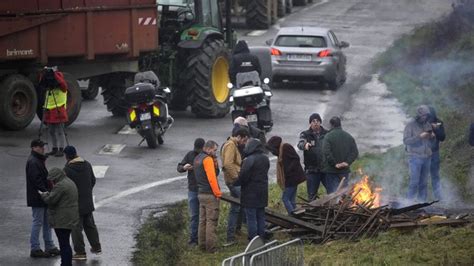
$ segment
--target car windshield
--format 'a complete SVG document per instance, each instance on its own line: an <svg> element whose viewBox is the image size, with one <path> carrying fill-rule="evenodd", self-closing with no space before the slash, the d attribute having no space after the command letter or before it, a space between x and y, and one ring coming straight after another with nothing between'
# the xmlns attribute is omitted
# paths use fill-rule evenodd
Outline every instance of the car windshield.
<svg viewBox="0 0 474 266"><path fill-rule="evenodd" d="M327 47L326 41L324 37L320 36L307 36L287 35L283 35L278 37L275 43L276 46L289 47L313 47L322 48Z"/></svg>
<svg viewBox="0 0 474 266"><path fill-rule="evenodd" d="M178 6L185 6L192 5L194 2L194 0L157 0L157 4L160 5Z"/></svg>

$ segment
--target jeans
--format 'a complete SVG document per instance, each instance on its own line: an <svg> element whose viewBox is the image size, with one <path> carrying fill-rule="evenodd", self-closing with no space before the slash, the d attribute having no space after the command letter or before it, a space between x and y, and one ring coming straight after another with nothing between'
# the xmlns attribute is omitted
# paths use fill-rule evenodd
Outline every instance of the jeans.
<svg viewBox="0 0 474 266"><path fill-rule="evenodd" d="M216 251L217 245L217 227L219 215L219 205L220 201L212 194L199 193L198 198L200 203L199 212L198 244L200 248L209 252L213 252Z"/></svg>
<svg viewBox="0 0 474 266"><path fill-rule="evenodd" d="M433 196L438 200L442 199L442 193L441 188L439 171L440 169L440 156L439 151L437 151L432 153L431 159L430 172L433 191Z"/></svg>
<svg viewBox="0 0 474 266"><path fill-rule="evenodd" d="M350 173L326 173L325 175L326 183L327 195L336 191L343 177L345 177L345 180L343 184L343 187L345 187L349 184L348 183L350 177Z"/></svg>
<svg viewBox="0 0 474 266"><path fill-rule="evenodd" d="M48 131L50 138L51 136L52 147L56 148L59 147L63 148L64 147L65 139L64 128L64 124L62 123L59 123L55 124L48 124Z"/></svg>
<svg viewBox="0 0 474 266"><path fill-rule="evenodd" d="M92 248L96 250L100 250L101 248L97 227L94 220L93 214L92 212L87 214L79 216L79 221L76 228L72 229L72 240L74 247L74 251L79 254L85 254L85 246L82 231L84 231L89 242Z"/></svg>
<svg viewBox="0 0 474 266"><path fill-rule="evenodd" d="M199 205L198 192L190 191L188 191L188 202L190 218L191 218L190 223L190 242L193 243L198 243L198 237L199 215Z"/></svg>
<svg viewBox="0 0 474 266"><path fill-rule="evenodd" d="M291 214L296 207L296 200L297 186L292 186L294 187L285 187L285 188L282 195L282 200L285 207L289 215L290 214Z"/></svg>
<svg viewBox="0 0 474 266"><path fill-rule="evenodd" d="M61 262L61 266L66 266L72 265L72 250L70 244L70 238L71 230L67 229L56 228L55 231L59 243L60 249Z"/></svg>
<svg viewBox="0 0 474 266"><path fill-rule="evenodd" d="M248 237L249 241L253 239L257 235L261 237L262 238L264 238L265 234L265 208L245 208L246 217L247 221L248 233Z"/></svg>
<svg viewBox="0 0 474 266"><path fill-rule="evenodd" d="M32 227L31 231L30 240L31 250L37 250L41 249L40 245L39 236L42 227L43 235L43 239L45 243L45 250L55 249L55 245L52 239L51 229L48 223L47 212L47 207L32 207Z"/></svg>
<svg viewBox="0 0 474 266"><path fill-rule="evenodd" d="M235 239L235 232L237 227L241 228L242 219L240 219L241 212L241 208L239 205L235 204L231 204L231 208L230 209L228 218L227 235L227 241L234 241ZM239 186L227 185L229 189L230 193L232 197L240 199L241 193L241 187Z"/></svg>
<svg viewBox="0 0 474 266"><path fill-rule="evenodd" d="M414 156L410 156L408 161L409 167L409 184L407 196L408 199L414 199L417 195L417 200L424 202L427 198L427 182L430 169L431 157L423 158L418 157Z"/></svg>
<svg viewBox="0 0 474 266"><path fill-rule="evenodd" d="M325 178L325 174L320 172L307 172L306 175L307 181L306 185L307 185L308 200L314 200L316 195L317 195L319 188L321 182L326 189L327 189L326 181Z"/></svg>

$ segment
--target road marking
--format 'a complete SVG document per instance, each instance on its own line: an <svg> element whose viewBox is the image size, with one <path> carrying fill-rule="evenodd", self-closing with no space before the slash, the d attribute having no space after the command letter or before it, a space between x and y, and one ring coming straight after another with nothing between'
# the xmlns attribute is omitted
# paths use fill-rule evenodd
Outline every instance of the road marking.
<svg viewBox="0 0 474 266"><path fill-rule="evenodd" d="M116 155L120 153L125 147L127 145L123 144L106 144L99 152L99 154L106 155Z"/></svg>
<svg viewBox="0 0 474 266"><path fill-rule="evenodd" d="M179 176L171 178L164 180L162 180L143 185L128 189L119 193L115 195L104 199L96 203L96 208L99 208L111 202L113 202L117 201L117 200L125 197L148 189L154 187L160 186L178 181L179 181L183 180L187 178L187 176Z"/></svg>
<svg viewBox="0 0 474 266"><path fill-rule="evenodd" d="M96 165L98 166L92 166L94 174L96 178L104 178L107 171L109 167L110 166L102 166Z"/></svg>
<svg viewBox="0 0 474 266"><path fill-rule="evenodd" d="M129 125L125 125L124 127L117 132L117 134L128 135L136 135L137 133L135 129L130 128L130 126Z"/></svg>
<svg viewBox="0 0 474 266"><path fill-rule="evenodd" d="M268 31L266 30L255 30L250 32L246 35L248 36L257 37L255 36L260 36L266 33Z"/></svg>

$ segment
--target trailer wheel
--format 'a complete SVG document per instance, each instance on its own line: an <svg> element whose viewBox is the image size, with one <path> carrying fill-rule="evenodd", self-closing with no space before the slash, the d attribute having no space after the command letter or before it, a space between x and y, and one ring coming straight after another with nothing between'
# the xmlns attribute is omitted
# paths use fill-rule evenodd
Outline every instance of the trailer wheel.
<svg viewBox="0 0 474 266"><path fill-rule="evenodd" d="M280 16L280 18L285 16L286 12L286 2L289 0L278 0L277 7L277 14L279 18Z"/></svg>
<svg viewBox="0 0 474 266"><path fill-rule="evenodd" d="M246 23L249 28L262 29L268 29L271 24L271 17L268 16L268 8L266 0L254 0L250 1L247 1L246 14Z"/></svg>
<svg viewBox="0 0 474 266"><path fill-rule="evenodd" d="M308 0L293 0L293 4L296 6L304 6L308 4Z"/></svg>
<svg viewBox="0 0 474 266"><path fill-rule="evenodd" d="M286 0L286 13L288 14L292 13L293 5L293 0Z"/></svg>
<svg viewBox="0 0 474 266"><path fill-rule="evenodd" d="M82 99L81 96L81 90L79 85L77 81L71 74L67 73L62 73L64 74L64 78L67 84L68 89L67 98L67 102L66 107L68 116L68 120L65 124L65 126L71 125L77 118L80 112ZM42 107L45 101L45 97L40 95L38 98L38 106L36 112L39 119L42 120L43 116L43 111Z"/></svg>
<svg viewBox="0 0 474 266"><path fill-rule="evenodd" d="M133 73L121 73L117 74L111 74L106 78L105 83L102 87L102 92L104 103L107 107L107 110L113 114L113 116L124 116L127 111L127 104L124 98L124 93L127 87L127 80L133 80Z"/></svg>
<svg viewBox="0 0 474 266"><path fill-rule="evenodd" d="M37 96L33 83L23 75L15 74L7 77L0 83L0 124L4 129L11 130L20 130L28 126L34 118L37 105Z"/></svg>
<svg viewBox="0 0 474 266"><path fill-rule="evenodd" d="M193 113L200 117L223 117L230 111L230 105L228 104L229 92L227 85L230 81L228 73L229 65L229 55L223 40L217 39L207 39L200 50L192 51L188 59L186 69L182 70L183 75L182 77L187 87L186 90L188 93L188 103L190 103Z"/></svg>
<svg viewBox="0 0 474 266"><path fill-rule="evenodd" d="M92 100L96 98L99 92L99 89L100 87L96 80L90 78L88 87L86 90L82 90L81 93L83 99L88 100Z"/></svg>

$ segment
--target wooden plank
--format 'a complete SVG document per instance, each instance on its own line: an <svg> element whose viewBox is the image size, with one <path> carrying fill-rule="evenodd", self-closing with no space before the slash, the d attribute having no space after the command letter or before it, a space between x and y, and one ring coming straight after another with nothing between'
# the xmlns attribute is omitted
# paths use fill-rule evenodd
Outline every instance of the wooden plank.
<svg viewBox="0 0 474 266"><path fill-rule="evenodd" d="M473 221L468 220L460 219L459 220L453 219L452 219L448 219L444 220L438 221L414 222L408 222L394 223L390 224L389 228L391 229L396 228L401 228L399 229L406 228L411 228L424 226L433 225L446 225L453 226L462 225Z"/></svg>

